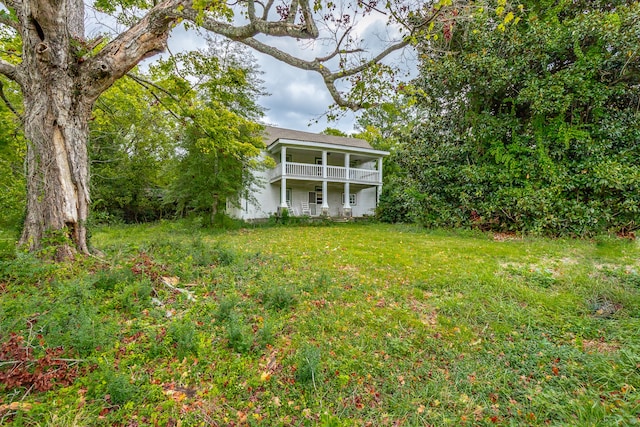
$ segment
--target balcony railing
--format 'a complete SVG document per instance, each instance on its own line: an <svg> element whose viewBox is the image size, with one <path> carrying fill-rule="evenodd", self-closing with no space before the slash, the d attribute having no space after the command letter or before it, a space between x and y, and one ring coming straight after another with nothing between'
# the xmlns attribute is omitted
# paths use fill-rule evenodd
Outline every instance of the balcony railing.
<svg viewBox="0 0 640 427"><path fill-rule="evenodd" d="M316 180L322 178L322 165L308 164L302 163L286 162L286 177L291 178ZM368 183L373 183L377 184L381 183L380 174L378 170L370 169L349 168L349 182ZM327 180L332 181L347 182L347 168L335 166L326 166ZM274 168L269 171L270 180L274 181L282 178L282 164L279 164Z"/></svg>

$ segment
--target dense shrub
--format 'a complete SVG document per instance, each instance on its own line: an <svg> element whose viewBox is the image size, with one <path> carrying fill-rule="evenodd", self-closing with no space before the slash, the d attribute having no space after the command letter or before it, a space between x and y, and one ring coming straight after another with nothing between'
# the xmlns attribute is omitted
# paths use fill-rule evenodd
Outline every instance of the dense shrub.
<svg viewBox="0 0 640 427"><path fill-rule="evenodd" d="M395 156L405 173L403 187L391 184L391 200L381 199L383 218L402 220L405 215L428 226L458 226L552 234L585 235L606 231L629 232L640 227L640 149L637 143L640 137L637 86L640 82L640 59L632 54L639 26L640 7L636 4L614 8L572 3L558 5L544 2L524 2L524 8L511 10L511 20L496 30L495 11L477 14L473 20L457 28L445 46L449 53L435 52L425 44L420 78L416 81L423 120ZM520 22L514 24L514 12Z"/></svg>

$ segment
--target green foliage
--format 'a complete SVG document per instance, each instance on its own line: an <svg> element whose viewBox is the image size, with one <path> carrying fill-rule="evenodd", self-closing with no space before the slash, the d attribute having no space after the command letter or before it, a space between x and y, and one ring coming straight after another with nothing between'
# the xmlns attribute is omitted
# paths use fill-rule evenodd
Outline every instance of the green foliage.
<svg viewBox="0 0 640 427"><path fill-rule="evenodd" d="M26 151L26 146L18 119L9 109L4 101L0 100L0 227L4 229L19 229L25 214L25 198L24 159ZM14 108L21 108L21 99L18 89L15 84L0 77L0 87ZM4 42L0 39L0 50L6 47Z"/></svg>
<svg viewBox="0 0 640 427"><path fill-rule="evenodd" d="M264 166L257 156L264 145L261 136L262 128L254 122L263 114L254 99L261 93L256 66L247 52L230 43L224 44L209 40L209 49L201 51L178 54L154 66L145 74L137 70L137 77L118 80L96 103L91 138L93 223L144 222L178 214L182 216L193 214L202 216L204 225L224 227L237 226L224 213L228 201L232 204L252 186L259 185L252 172Z"/></svg>
<svg viewBox="0 0 640 427"><path fill-rule="evenodd" d="M173 117L151 92L132 79L127 78L119 80L99 98L94 109L94 119L91 123L90 152L92 175L91 185L92 195L92 221L98 223L103 222L110 223L119 221L138 222L156 220L173 212L165 206L164 196L167 188L172 179L169 166L173 160L176 147L175 143L178 133Z"/></svg>
<svg viewBox="0 0 640 427"><path fill-rule="evenodd" d="M254 171L265 166L259 158L260 150L264 145L262 138L262 127L254 122L262 113L255 99L262 93L260 87L261 83L251 56L231 44L216 44L210 40L209 51L178 55L158 66L158 72L165 72L179 66L183 71L183 76L191 76L200 82L195 91L198 95L184 111L186 125L180 140L181 155L176 163L174 173L176 178L171 187L167 198L177 206L177 210L182 216L192 212L203 216L211 226L218 221L219 214L225 210L228 203L232 205L245 196L252 186L259 185L254 176Z"/></svg>
<svg viewBox="0 0 640 427"><path fill-rule="evenodd" d="M638 166L638 94L636 87L640 79L640 60L634 52L640 12L639 5L622 3L614 8L580 2L555 4L552 8L538 2L524 2L520 23L496 29L490 12L474 14L475 19L455 30L448 47L451 53L433 52L425 44L420 78L416 81L418 104L428 118L414 128L413 135L394 158L406 174L403 189L392 185L381 198L382 216L390 220L401 220L407 216L429 226L461 226L495 230L583 236L609 231L628 233L638 228L640 173Z"/></svg>

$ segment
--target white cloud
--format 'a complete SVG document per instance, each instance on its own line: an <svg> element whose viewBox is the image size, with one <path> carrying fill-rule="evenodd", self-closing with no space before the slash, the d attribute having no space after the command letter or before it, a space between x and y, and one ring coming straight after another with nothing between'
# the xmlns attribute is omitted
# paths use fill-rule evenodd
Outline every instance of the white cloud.
<svg viewBox="0 0 640 427"><path fill-rule="evenodd" d="M261 70L263 71L264 88L270 95L259 98L259 102L266 110L264 121L269 124L294 129L319 132L328 127L337 128L348 133L353 131L356 118L355 113L347 112L339 121L331 122L326 121L326 114L333 102L321 78L317 73L301 70L277 60L269 56L254 52ZM311 59L325 55L334 48L325 41L297 41L290 38L261 36L260 40L300 58ZM367 53L371 55L380 51L393 34L389 35L389 29L381 16L369 15L362 18L354 34L365 40ZM187 51L205 48L206 44L203 34L194 30L185 30L183 26L178 26L173 31L169 39L169 49L173 52ZM124 29L94 11L90 12L87 17L89 33L109 32L109 29L120 31ZM145 61L145 65L151 63L162 56L156 56ZM400 55L396 55L391 61L397 62Z"/></svg>

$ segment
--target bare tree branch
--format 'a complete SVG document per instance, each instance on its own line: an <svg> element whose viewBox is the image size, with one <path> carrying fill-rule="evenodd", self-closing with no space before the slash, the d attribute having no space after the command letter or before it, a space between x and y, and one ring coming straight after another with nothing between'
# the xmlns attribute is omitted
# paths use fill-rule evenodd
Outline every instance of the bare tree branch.
<svg viewBox="0 0 640 427"><path fill-rule="evenodd" d="M336 49L328 55L324 57L316 58L316 61L322 62L326 62L333 58L339 54L349 54L353 53L362 52L364 49L359 48L348 50L341 50L340 47L347 36L353 27L350 27L345 31L336 45Z"/></svg>
<svg viewBox="0 0 640 427"><path fill-rule="evenodd" d="M0 60L0 73L10 79L19 83L21 82L19 77L18 68L14 65L9 63L1 59Z"/></svg>
<svg viewBox="0 0 640 427"><path fill-rule="evenodd" d="M0 0L0 4L4 5L8 8L13 8L11 9L17 10L22 7L22 0Z"/></svg>
<svg viewBox="0 0 640 427"><path fill-rule="evenodd" d="M171 28L178 18L175 14L176 10L185 0L166 0L151 9L142 19L105 46L93 57L84 62L81 68L83 72L84 87L89 101L94 100L115 81L124 75L142 60L165 50L167 38Z"/></svg>
<svg viewBox="0 0 640 427"><path fill-rule="evenodd" d="M19 32L21 27L20 28L20 23L4 15L0 14L0 25L4 25L13 29Z"/></svg>
<svg viewBox="0 0 640 427"><path fill-rule="evenodd" d="M273 5L275 0L269 0L263 7L263 12L262 19L266 21L268 19L268 15Z"/></svg>
<svg viewBox="0 0 640 427"><path fill-rule="evenodd" d="M8 99L5 94L4 91L4 85L1 79L0 82L0 97L10 111L21 121L23 120L23 116L19 113Z"/></svg>
<svg viewBox="0 0 640 427"><path fill-rule="evenodd" d="M287 18L287 22L292 23L294 23L298 10L298 0L292 0L290 5L289 8L289 12Z"/></svg>
<svg viewBox="0 0 640 427"><path fill-rule="evenodd" d="M380 61L390 54L407 46L409 41L405 40L390 46L371 59L358 66L351 68L333 72L324 64L323 58L318 58L311 61L304 60L252 38L249 38L238 41L262 53L266 54L295 67L300 69L317 72L322 76L325 84L336 104L340 106L355 110L363 107L357 103L346 100L337 89L335 82L340 79L354 75L363 71Z"/></svg>
<svg viewBox="0 0 640 427"><path fill-rule="evenodd" d="M175 13L185 19L193 22L197 22L201 27L236 41L262 34L279 37L289 37L301 39L312 39L318 37L319 32L314 20L311 17L311 10L307 0L297 0L305 18L303 24L297 24L285 21L270 21L256 16L253 9L254 1L247 2L252 6L248 7L250 23L246 25L238 26L217 20L211 15L206 15L202 17L200 12L190 7L185 6L183 10Z"/></svg>
<svg viewBox="0 0 640 427"><path fill-rule="evenodd" d="M153 82L136 75L132 73L127 73L126 76L130 78L139 84L143 87L148 90L150 86L153 87L164 93L176 102L180 102L180 99L164 88L160 86Z"/></svg>

